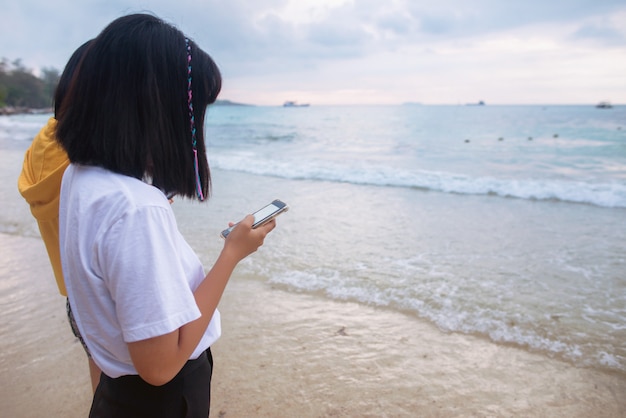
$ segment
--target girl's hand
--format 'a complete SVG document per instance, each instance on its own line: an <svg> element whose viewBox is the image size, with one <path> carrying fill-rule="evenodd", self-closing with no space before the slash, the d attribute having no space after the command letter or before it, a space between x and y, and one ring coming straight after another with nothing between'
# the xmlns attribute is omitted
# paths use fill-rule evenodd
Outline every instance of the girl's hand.
<svg viewBox="0 0 626 418"><path fill-rule="evenodd" d="M247 215L242 221L237 224L226 238L223 252L227 254L238 262L256 251L259 247L263 245L266 235L275 228L276 224L275 218L267 223L254 229L252 227L254 220L254 215ZM229 226L233 226L233 223L229 223Z"/></svg>

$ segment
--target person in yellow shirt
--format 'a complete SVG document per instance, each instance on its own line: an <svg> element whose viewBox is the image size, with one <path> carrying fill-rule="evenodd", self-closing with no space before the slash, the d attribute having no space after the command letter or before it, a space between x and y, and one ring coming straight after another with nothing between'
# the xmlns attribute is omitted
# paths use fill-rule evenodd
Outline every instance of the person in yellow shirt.
<svg viewBox="0 0 626 418"><path fill-rule="evenodd" d="M67 297L67 293L61 265L61 261L59 245L59 199L62 177L69 164L69 159L65 151L56 139L56 130L57 124L56 115L62 105L63 98L71 87L72 80L81 60L91 41L88 41L75 51L66 65L55 91L54 104L55 117L50 117L46 124L34 138L32 143L25 154L22 171L18 179L18 188L20 193L29 204L32 215L36 218L40 232L46 248L60 294ZM99 380L101 371L93 361L88 351L86 350L89 361L89 367L92 386L94 392ZM87 349L74 322L68 301L68 315L74 334Z"/></svg>
<svg viewBox="0 0 626 418"><path fill-rule="evenodd" d="M55 141L55 134L57 122L54 117L50 117L46 124L35 137L31 145L26 152L21 174L18 180L18 190L30 205L32 215L36 218L40 232L47 250L60 294L67 297L61 267L58 238L59 196L62 176L69 163L67 155L60 145Z"/></svg>

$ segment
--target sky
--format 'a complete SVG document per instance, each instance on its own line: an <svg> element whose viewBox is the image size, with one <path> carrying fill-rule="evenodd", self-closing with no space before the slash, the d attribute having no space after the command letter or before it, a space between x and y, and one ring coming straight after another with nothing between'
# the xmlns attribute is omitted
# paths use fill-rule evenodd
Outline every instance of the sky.
<svg viewBox="0 0 626 418"><path fill-rule="evenodd" d="M150 12L179 28L214 58L223 74L223 89L219 99L258 105L279 105L288 100L315 105L392 104L411 102L426 104L463 104L483 101L487 104L593 104L603 101L626 105L626 0L255 0L155 0L151 1L3 0L0 17L0 57L10 61L21 59L23 65L37 72L42 68L62 69L74 50L85 41L94 37L113 19L129 13Z"/></svg>

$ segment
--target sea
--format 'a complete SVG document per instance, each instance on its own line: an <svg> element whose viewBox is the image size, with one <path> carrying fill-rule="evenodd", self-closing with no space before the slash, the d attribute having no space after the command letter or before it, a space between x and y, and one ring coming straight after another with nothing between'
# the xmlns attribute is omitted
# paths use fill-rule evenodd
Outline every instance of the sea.
<svg viewBox="0 0 626 418"><path fill-rule="evenodd" d="M626 105L601 110L591 105L504 106L424 105L283 107L279 106L213 106L207 110L206 131L209 161L213 180L212 196L205 204L175 198L174 207L179 227L208 268L223 244L219 234L229 221L235 221L278 198L290 205L261 249L239 265L232 280L257 280L286 291L400 312L419 321L428 321L444 332L468 334L588 368L626 375ZM27 206L15 189L24 150L50 115L0 116L0 190L5 197L0 215L0 233L35 237L39 234Z"/></svg>

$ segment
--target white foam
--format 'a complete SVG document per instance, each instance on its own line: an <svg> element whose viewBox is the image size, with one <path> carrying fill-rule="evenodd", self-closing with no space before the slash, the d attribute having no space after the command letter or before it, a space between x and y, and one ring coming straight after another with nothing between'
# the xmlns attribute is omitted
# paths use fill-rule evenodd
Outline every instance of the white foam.
<svg viewBox="0 0 626 418"><path fill-rule="evenodd" d="M271 276L270 283L279 284L298 291L320 293L331 299L351 301L410 312L431 322L446 332L456 332L482 335L497 343L513 344L536 351L545 352L562 357L578 364L599 365L619 370L626 370L625 361L593 344L579 343L567 336L548 333L541 324L523 314L509 311L510 307L505 306L500 309L498 305L490 307L480 306L480 300L464 304L457 287L444 279L437 282L434 288L432 283L421 286L417 283L411 288L360 282L353 277L346 277L342 270L325 267L307 271L286 271ZM575 336L583 341L587 338L580 334Z"/></svg>
<svg viewBox="0 0 626 418"><path fill-rule="evenodd" d="M596 182L570 181L558 179L525 179L484 177L474 177L456 173L403 169L383 166L357 167L312 160L304 161L300 160L296 161L269 159L260 158L257 153L246 152L212 156L212 164L221 169L248 172L253 174L280 177L291 179L307 179L340 182L367 185L416 188L451 193L477 195L492 195L533 200L555 200L567 202L590 204L603 207L616 208L626 208L626 184L615 182Z"/></svg>
<svg viewBox="0 0 626 418"><path fill-rule="evenodd" d="M21 141L25 140L30 141L45 124L51 114L40 114L36 115L22 115L0 116L0 139L15 140Z"/></svg>

